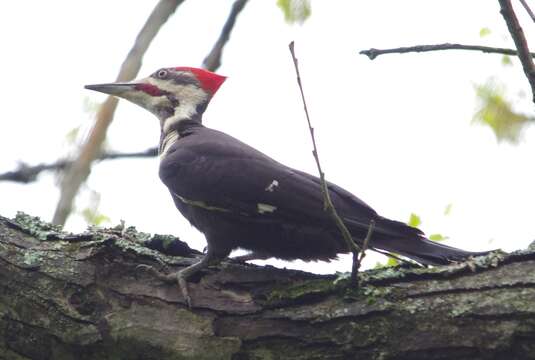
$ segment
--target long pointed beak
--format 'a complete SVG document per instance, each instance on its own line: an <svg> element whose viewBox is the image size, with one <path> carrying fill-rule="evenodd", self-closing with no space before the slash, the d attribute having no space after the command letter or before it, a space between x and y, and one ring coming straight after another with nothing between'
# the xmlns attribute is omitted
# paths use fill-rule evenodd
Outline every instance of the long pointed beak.
<svg viewBox="0 0 535 360"><path fill-rule="evenodd" d="M120 97L127 92L134 90L137 84L139 83L135 82L130 83L110 83L104 84L86 85L85 88L87 89L96 91Z"/></svg>

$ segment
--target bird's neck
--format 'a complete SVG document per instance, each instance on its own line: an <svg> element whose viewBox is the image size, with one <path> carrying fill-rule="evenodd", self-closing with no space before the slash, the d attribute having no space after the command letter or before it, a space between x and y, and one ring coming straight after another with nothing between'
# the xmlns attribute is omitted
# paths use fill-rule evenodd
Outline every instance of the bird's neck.
<svg viewBox="0 0 535 360"><path fill-rule="evenodd" d="M195 128L202 127L202 113L196 112L185 117L180 118L174 115L161 120L161 134L159 148L160 159L161 158L165 157L172 145L180 138L187 135L189 133Z"/></svg>

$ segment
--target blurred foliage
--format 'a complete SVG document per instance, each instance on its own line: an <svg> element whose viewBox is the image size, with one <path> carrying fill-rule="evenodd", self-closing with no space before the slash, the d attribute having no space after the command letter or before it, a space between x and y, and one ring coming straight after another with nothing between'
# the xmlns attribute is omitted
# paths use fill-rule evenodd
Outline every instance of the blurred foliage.
<svg viewBox="0 0 535 360"><path fill-rule="evenodd" d="M414 213L411 213L410 216L409 220L407 224L412 227L418 227L422 224L421 217ZM430 235L429 234L428 238L433 241L442 241L447 239L450 238L439 233L434 233ZM445 207L444 214L446 216L450 213L452 205L451 203ZM396 259L392 259L390 260L394 260Z"/></svg>
<svg viewBox="0 0 535 360"><path fill-rule="evenodd" d="M84 219L88 225L99 226L105 223L109 223L111 218L99 212L98 207L99 209L100 201L101 197L99 193L93 190L89 190L91 191L90 198L88 206L78 213L84 218Z"/></svg>
<svg viewBox="0 0 535 360"><path fill-rule="evenodd" d="M80 126L77 126L68 131L65 137L67 144L71 145L75 144L79 134L80 130Z"/></svg>
<svg viewBox="0 0 535 360"><path fill-rule="evenodd" d="M389 257L386 263L376 262L374 268L378 269L386 267L390 267L400 265L400 262L394 258ZM411 213L407 224L412 227L419 227L422 223L421 217L415 213ZM429 240L440 242L450 238L439 233L433 233L428 236ZM444 213L443 211L444 216L448 216L451 212L452 206L451 202L445 206ZM398 254L392 254L398 256Z"/></svg>
<svg viewBox="0 0 535 360"><path fill-rule="evenodd" d="M443 235L438 233L436 233L428 236L429 239L433 241L437 241L438 242L443 241L449 238L449 237Z"/></svg>
<svg viewBox="0 0 535 360"><path fill-rule="evenodd" d="M309 0L277 0L277 6L283 11L285 19L288 23L292 24L297 23L301 24L309 18L311 14L311 6Z"/></svg>
<svg viewBox="0 0 535 360"><path fill-rule="evenodd" d="M522 137L523 132L527 126L534 121L534 118L527 115L518 113L513 110L511 102L505 99L503 87L495 85L492 81L485 84L476 86L476 94L478 101L478 109L473 118L473 123L479 124L490 127L494 133L498 142L504 141L513 144L518 144Z"/></svg>
<svg viewBox="0 0 535 360"><path fill-rule="evenodd" d="M86 95L83 99L83 101L82 108L84 112L90 115L95 114L98 110L102 104L103 103L98 102L94 100L90 97Z"/></svg>
<svg viewBox="0 0 535 360"><path fill-rule="evenodd" d="M409 226L413 227L417 227L421 224L421 220L419 216L411 212L409 220L407 223Z"/></svg>
<svg viewBox="0 0 535 360"><path fill-rule="evenodd" d="M508 55L503 55L501 61L502 65L507 66L511 66L512 64L511 57Z"/></svg>
<svg viewBox="0 0 535 360"><path fill-rule="evenodd" d="M491 34L491 30L487 27L484 27L480 29L479 34L480 37L484 37L489 35Z"/></svg>

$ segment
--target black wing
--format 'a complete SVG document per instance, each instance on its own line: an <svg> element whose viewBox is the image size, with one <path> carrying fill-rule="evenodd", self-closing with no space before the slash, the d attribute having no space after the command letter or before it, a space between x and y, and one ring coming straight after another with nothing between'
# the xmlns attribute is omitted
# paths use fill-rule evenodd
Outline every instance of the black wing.
<svg viewBox="0 0 535 360"><path fill-rule="evenodd" d="M187 201L201 202L205 205L251 216L274 217L290 222L317 223L332 222L323 208L323 199L319 179L311 175L290 168L279 163L251 147L223 133L206 128L198 128L191 134L179 140L162 162L160 173L162 180L174 194ZM377 215L373 209L350 193L333 184L329 184L331 198L339 213L357 225L367 228L371 219L375 219Z"/></svg>

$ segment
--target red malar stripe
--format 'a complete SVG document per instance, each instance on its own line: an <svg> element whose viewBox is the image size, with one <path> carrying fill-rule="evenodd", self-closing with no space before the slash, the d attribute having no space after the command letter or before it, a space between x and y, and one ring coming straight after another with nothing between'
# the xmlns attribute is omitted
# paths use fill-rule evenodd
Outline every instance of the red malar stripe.
<svg viewBox="0 0 535 360"><path fill-rule="evenodd" d="M164 94L158 87L151 84L142 83L140 84L136 84L135 89L138 90L142 91L152 96L160 96Z"/></svg>

